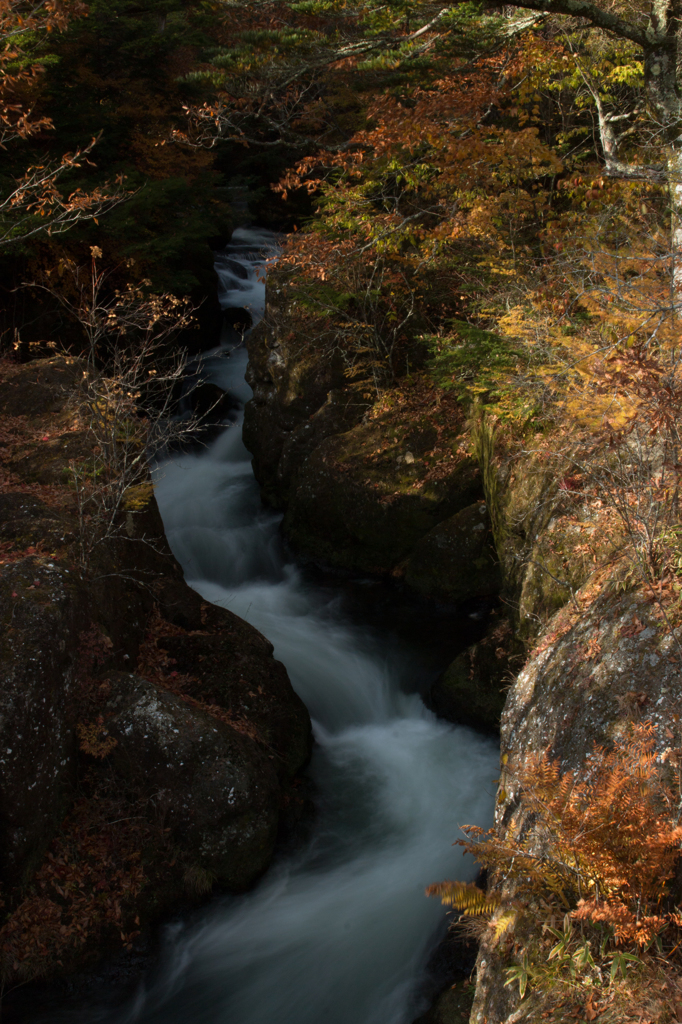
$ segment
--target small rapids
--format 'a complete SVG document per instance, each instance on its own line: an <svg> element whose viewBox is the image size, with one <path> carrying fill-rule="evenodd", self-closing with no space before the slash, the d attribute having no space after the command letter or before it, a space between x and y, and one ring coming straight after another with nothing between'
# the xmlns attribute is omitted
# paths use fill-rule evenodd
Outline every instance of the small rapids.
<svg viewBox="0 0 682 1024"><path fill-rule="evenodd" d="M426 884L448 877L472 878L475 867L452 846L462 823L488 824L492 816L497 747L493 740L436 719L417 695L419 659L392 636L352 623L333 589L311 583L284 552L279 535L279 517L262 506L248 453L241 442L241 415L206 452L178 455L157 471L156 492L168 538L191 586L209 600L245 618L270 639L313 719L316 746L310 770L319 807L311 838L296 853L280 857L252 893L219 899L190 922L168 928L160 964L127 1005L104 1017L93 1010L90 1019L129 1024L409 1024L421 1009L418 992L428 958L442 932L443 907L423 894ZM242 228L217 261L224 306L246 307L254 323L264 314L263 269L273 238ZM244 403L252 393L243 379L248 355L238 342L204 356L203 374Z"/></svg>

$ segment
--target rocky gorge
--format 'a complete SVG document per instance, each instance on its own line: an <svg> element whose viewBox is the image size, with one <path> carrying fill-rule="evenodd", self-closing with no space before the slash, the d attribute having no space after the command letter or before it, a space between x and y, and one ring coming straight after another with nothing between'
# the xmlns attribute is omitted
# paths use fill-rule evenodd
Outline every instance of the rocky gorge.
<svg viewBox="0 0 682 1024"><path fill-rule="evenodd" d="M57 357L2 366L0 412L4 414L1 573L3 617L2 872L5 917L0 942L9 984L45 975L57 979L135 943L171 910L203 900L213 890L243 892L267 869L280 838L308 811L298 781L311 753L310 715L261 633L231 611L202 598L188 586L169 547L150 483L130 493L116 533L101 544L86 575L79 564L79 522L70 485L74 462L87 458L93 441L74 415L73 394L82 370L77 360ZM317 347L314 327L299 318L275 272L270 282L267 315L248 337L250 400L246 407L243 433L265 504L283 514L282 534L298 559L340 574L380 579L424 606L485 621L483 638L459 651L425 697L440 717L500 736L503 764L496 814L499 827L514 835L529 827L515 776L526 756L549 750L565 769L578 769L597 743L607 743L645 716L662 736L677 707L677 628L656 601L628 578L619 559L624 537L583 501L580 483L544 450L516 449L492 419L467 413L451 393L435 390L419 371L376 397L351 386L340 364ZM450 979L419 1024L502 1024L520 1021L519 1000L503 979L518 951L484 939L478 956L476 987Z"/></svg>
<svg viewBox="0 0 682 1024"><path fill-rule="evenodd" d="M680 699L678 619L633 568L621 522L583 495L586 479L576 475L570 458L556 457L541 438L517 444L484 409L464 411L449 393L435 393L420 372L373 396L358 390L320 340L325 329L289 299L287 277L270 282L268 315L249 340L249 379L255 395L247 407L244 432L265 501L284 512L283 533L298 557L325 562L338 570L371 572L390 579L422 600L466 609L477 601L484 601L489 619L486 637L459 653L428 693L429 706L450 720L500 732L502 767L495 819L501 835L518 836L534 829L516 779L526 758L547 753L564 772L579 771L596 746L608 747L635 722L651 723L658 752L667 750ZM539 1006L505 983L508 968L519 962L520 946L484 937L478 957L473 1008L458 986L448 987L419 1024L502 1024L535 1019Z"/></svg>

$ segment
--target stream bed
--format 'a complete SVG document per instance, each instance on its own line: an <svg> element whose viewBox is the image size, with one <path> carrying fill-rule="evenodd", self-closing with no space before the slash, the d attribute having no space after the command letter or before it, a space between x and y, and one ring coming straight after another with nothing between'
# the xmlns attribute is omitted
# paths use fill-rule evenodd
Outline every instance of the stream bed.
<svg viewBox="0 0 682 1024"><path fill-rule="evenodd" d="M156 493L170 543L190 585L209 601L227 607L268 636L312 716L316 745L309 771L318 812L309 838L292 853L282 854L256 888L244 896L219 898L190 921L167 928L159 964L130 1002L106 1020L121 1024L409 1024L421 1010L419 989L429 955L443 932L443 907L423 893L428 883L451 877L472 878L476 867L453 845L462 823L489 824L499 752L495 740L437 719L424 705L417 692L423 681L425 659L397 634L349 618L339 590L315 582L287 556L279 534L280 517L262 506L248 453L241 442L241 413L235 412L234 421L206 451L177 456L157 470ZM262 268L271 238L242 228L216 265L223 284L223 306L247 308L256 322L265 304ZM202 373L243 403L251 396L244 378L247 350L234 336L229 344L203 357Z"/></svg>

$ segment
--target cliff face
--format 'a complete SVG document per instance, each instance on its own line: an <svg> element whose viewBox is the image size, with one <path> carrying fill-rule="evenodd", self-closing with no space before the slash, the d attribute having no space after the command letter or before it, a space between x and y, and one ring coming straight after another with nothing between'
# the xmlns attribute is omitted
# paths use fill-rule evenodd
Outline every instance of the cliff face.
<svg viewBox="0 0 682 1024"><path fill-rule="evenodd" d="M348 384L339 367L319 352L314 331L302 328L296 310L277 289L276 277L268 292L268 314L249 339L249 380L255 395L246 408L243 440L254 456L254 470L266 502L284 511L283 533L297 553L335 567L379 573L405 579L418 593L454 602L496 594L500 584L478 464L464 449L465 422L455 402L430 388L420 379L408 380L385 401L373 402ZM435 572L434 566L452 562L457 571Z"/></svg>
<svg viewBox="0 0 682 1024"><path fill-rule="evenodd" d="M495 817L501 836L534 836L535 819L528 811L517 780L526 758L545 753L558 761L562 772L580 773L596 745L609 748L613 741L626 736L632 722L651 721L658 750L670 743L670 728L682 695L678 663L680 628L674 629L663 608L619 560L624 538L612 518L600 522L574 490L564 487L561 473L549 473L543 460L531 455L509 460L496 452L491 434L483 445L483 470L494 513L496 537L508 593L516 600L516 628L525 645L524 662L511 681L500 720L502 767ZM484 938L477 962L477 986L470 1024L502 1024L532 1019L542 1009L530 999L521 1009L517 988L506 985L507 969L518 963L518 952Z"/></svg>
<svg viewBox="0 0 682 1024"><path fill-rule="evenodd" d="M151 486L137 488L115 529L97 546L86 573L79 560L81 533L89 527L78 515L70 480L74 459L86 459L93 441L74 419L69 397L81 368L65 359L2 366L0 401L3 482L0 496L0 874L3 922L0 931L0 965L5 983L76 969L105 952L130 943L160 914L217 886L239 891L251 884L270 862L280 826L296 817L300 802L291 784L311 754L311 728L308 714L266 638L230 612L206 604L186 584L166 542Z"/></svg>
<svg viewBox="0 0 682 1024"><path fill-rule="evenodd" d="M510 835L532 826L513 778L528 755L548 752L565 770L579 770L596 744L607 744L643 716L653 722L660 742L682 694L675 654L680 639L651 595L646 596L621 558L625 540L615 518L601 515L581 494L581 481L571 476L564 462L533 445L511 445L483 415L466 424L459 408L449 396L434 396L423 378L401 382L375 402L360 400L333 367L316 358L313 330L297 330L296 312L273 286L267 320L248 345L254 400L247 406L245 438L266 500L284 510L284 533L298 553L337 566L391 574L421 595L457 605L474 596L502 596L502 607L493 613L487 638L460 654L433 687L429 701L440 715L481 728L499 729L505 765L497 806L498 825ZM520 1020L516 993L504 983L514 955L484 941L479 957L471 1024L500 1024ZM427 1017L442 1024L461 1024L470 1012L448 991Z"/></svg>

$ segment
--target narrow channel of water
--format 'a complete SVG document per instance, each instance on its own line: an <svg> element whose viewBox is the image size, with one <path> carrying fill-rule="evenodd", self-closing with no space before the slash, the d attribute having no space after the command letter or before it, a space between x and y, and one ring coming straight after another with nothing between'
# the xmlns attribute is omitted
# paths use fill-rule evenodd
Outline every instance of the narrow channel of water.
<svg viewBox="0 0 682 1024"><path fill-rule="evenodd" d="M498 748L492 740L436 719L417 696L418 660L394 639L348 621L333 590L312 585L284 554L279 535L279 517L263 508L241 436L241 416L206 452L176 457L159 472L156 491L168 538L191 586L208 600L226 607L249 621L270 639L313 718L316 747L310 770L320 801L313 837L297 854L278 861L252 893L216 902L191 924L169 930L160 967L115 1020L123 1024L409 1024L418 1008L415 995L444 912L423 894L426 884L447 877L471 877L474 869L452 845L461 823L486 824L491 819ZM263 315L264 288L255 253L270 241L265 235L242 230L216 265L223 283L223 305L249 308L255 322ZM243 345L207 356L203 373L244 403L251 395L244 379L247 357Z"/></svg>

